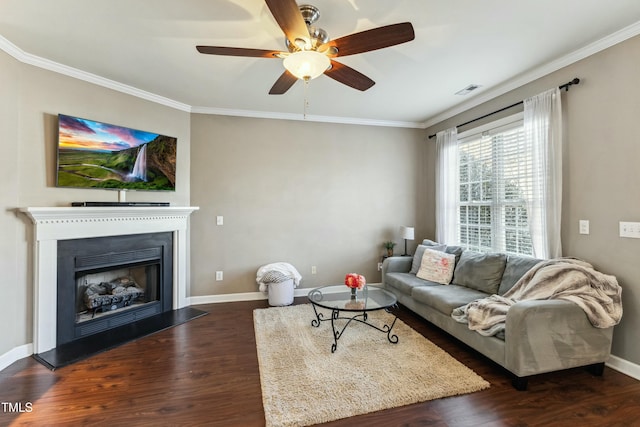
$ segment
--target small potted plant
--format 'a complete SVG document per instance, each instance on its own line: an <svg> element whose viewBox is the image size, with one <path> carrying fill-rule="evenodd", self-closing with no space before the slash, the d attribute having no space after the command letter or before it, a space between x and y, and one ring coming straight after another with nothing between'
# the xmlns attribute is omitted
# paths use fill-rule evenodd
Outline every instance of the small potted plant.
<svg viewBox="0 0 640 427"><path fill-rule="evenodd" d="M396 243L391 241L387 241L383 243L383 247L387 250L387 256L391 257L392 255L393 257L393 249L396 244Z"/></svg>

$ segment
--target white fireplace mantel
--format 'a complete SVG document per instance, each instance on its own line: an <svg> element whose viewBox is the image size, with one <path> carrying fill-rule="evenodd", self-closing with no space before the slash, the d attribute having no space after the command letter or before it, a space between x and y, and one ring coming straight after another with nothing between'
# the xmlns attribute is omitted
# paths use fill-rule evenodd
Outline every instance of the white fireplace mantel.
<svg viewBox="0 0 640 427"><path fill-rule="evenodd" d="M35 353L42 353L56 347L57 258L57 240L63 240L109 236L165 232L172 232L174 236L173 243L173 308L177 309L187 306L187 241L188 219L191 213L199 209L198 207L122 207L30 207L19 209L34 223L33 241L34 247L33 258L34 302L34 329L33 344Z"/></svg>

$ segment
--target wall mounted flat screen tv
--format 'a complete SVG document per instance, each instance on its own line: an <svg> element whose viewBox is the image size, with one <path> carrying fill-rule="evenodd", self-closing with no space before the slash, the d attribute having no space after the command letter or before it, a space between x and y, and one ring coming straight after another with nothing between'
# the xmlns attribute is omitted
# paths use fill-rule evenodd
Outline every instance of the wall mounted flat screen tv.
<svg viewBox="0 0 640 427"><path fill-rule="evenodd" d="M66 115L58 114L58 132L57 175L56 186L61 187L130 190L175 191L177 138Z"/></svg>

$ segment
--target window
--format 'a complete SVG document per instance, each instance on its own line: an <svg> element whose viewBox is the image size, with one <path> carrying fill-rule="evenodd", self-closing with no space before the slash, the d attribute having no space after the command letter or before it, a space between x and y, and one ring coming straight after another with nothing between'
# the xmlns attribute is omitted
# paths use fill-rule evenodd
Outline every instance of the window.
<svg viewBox="0 0 640 427"><path fill-rule="evenodd" d="M469 249L484 252L501 252L534 256L529 226L525 196L532 188L531 176L532 162L532 152L525 142L522 115L520 114L459 135L459 178L458 235L460 245Z"/></svg>

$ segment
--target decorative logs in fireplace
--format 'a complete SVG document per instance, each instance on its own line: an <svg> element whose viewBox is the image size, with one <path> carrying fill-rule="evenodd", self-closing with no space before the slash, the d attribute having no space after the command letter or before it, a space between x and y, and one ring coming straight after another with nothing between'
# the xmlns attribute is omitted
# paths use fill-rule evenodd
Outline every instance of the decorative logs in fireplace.
<svg viewBox="0 0 640 427"><path fill-rule="evenodd" d="M144 290L140 288L133 278L128 276L118 278L109 282L105 282L88 284L84 292L84 301L86 306L89 310L93 310L93 317L98 312L103 312L123 308L143 299L144 294Z"/></svg>

